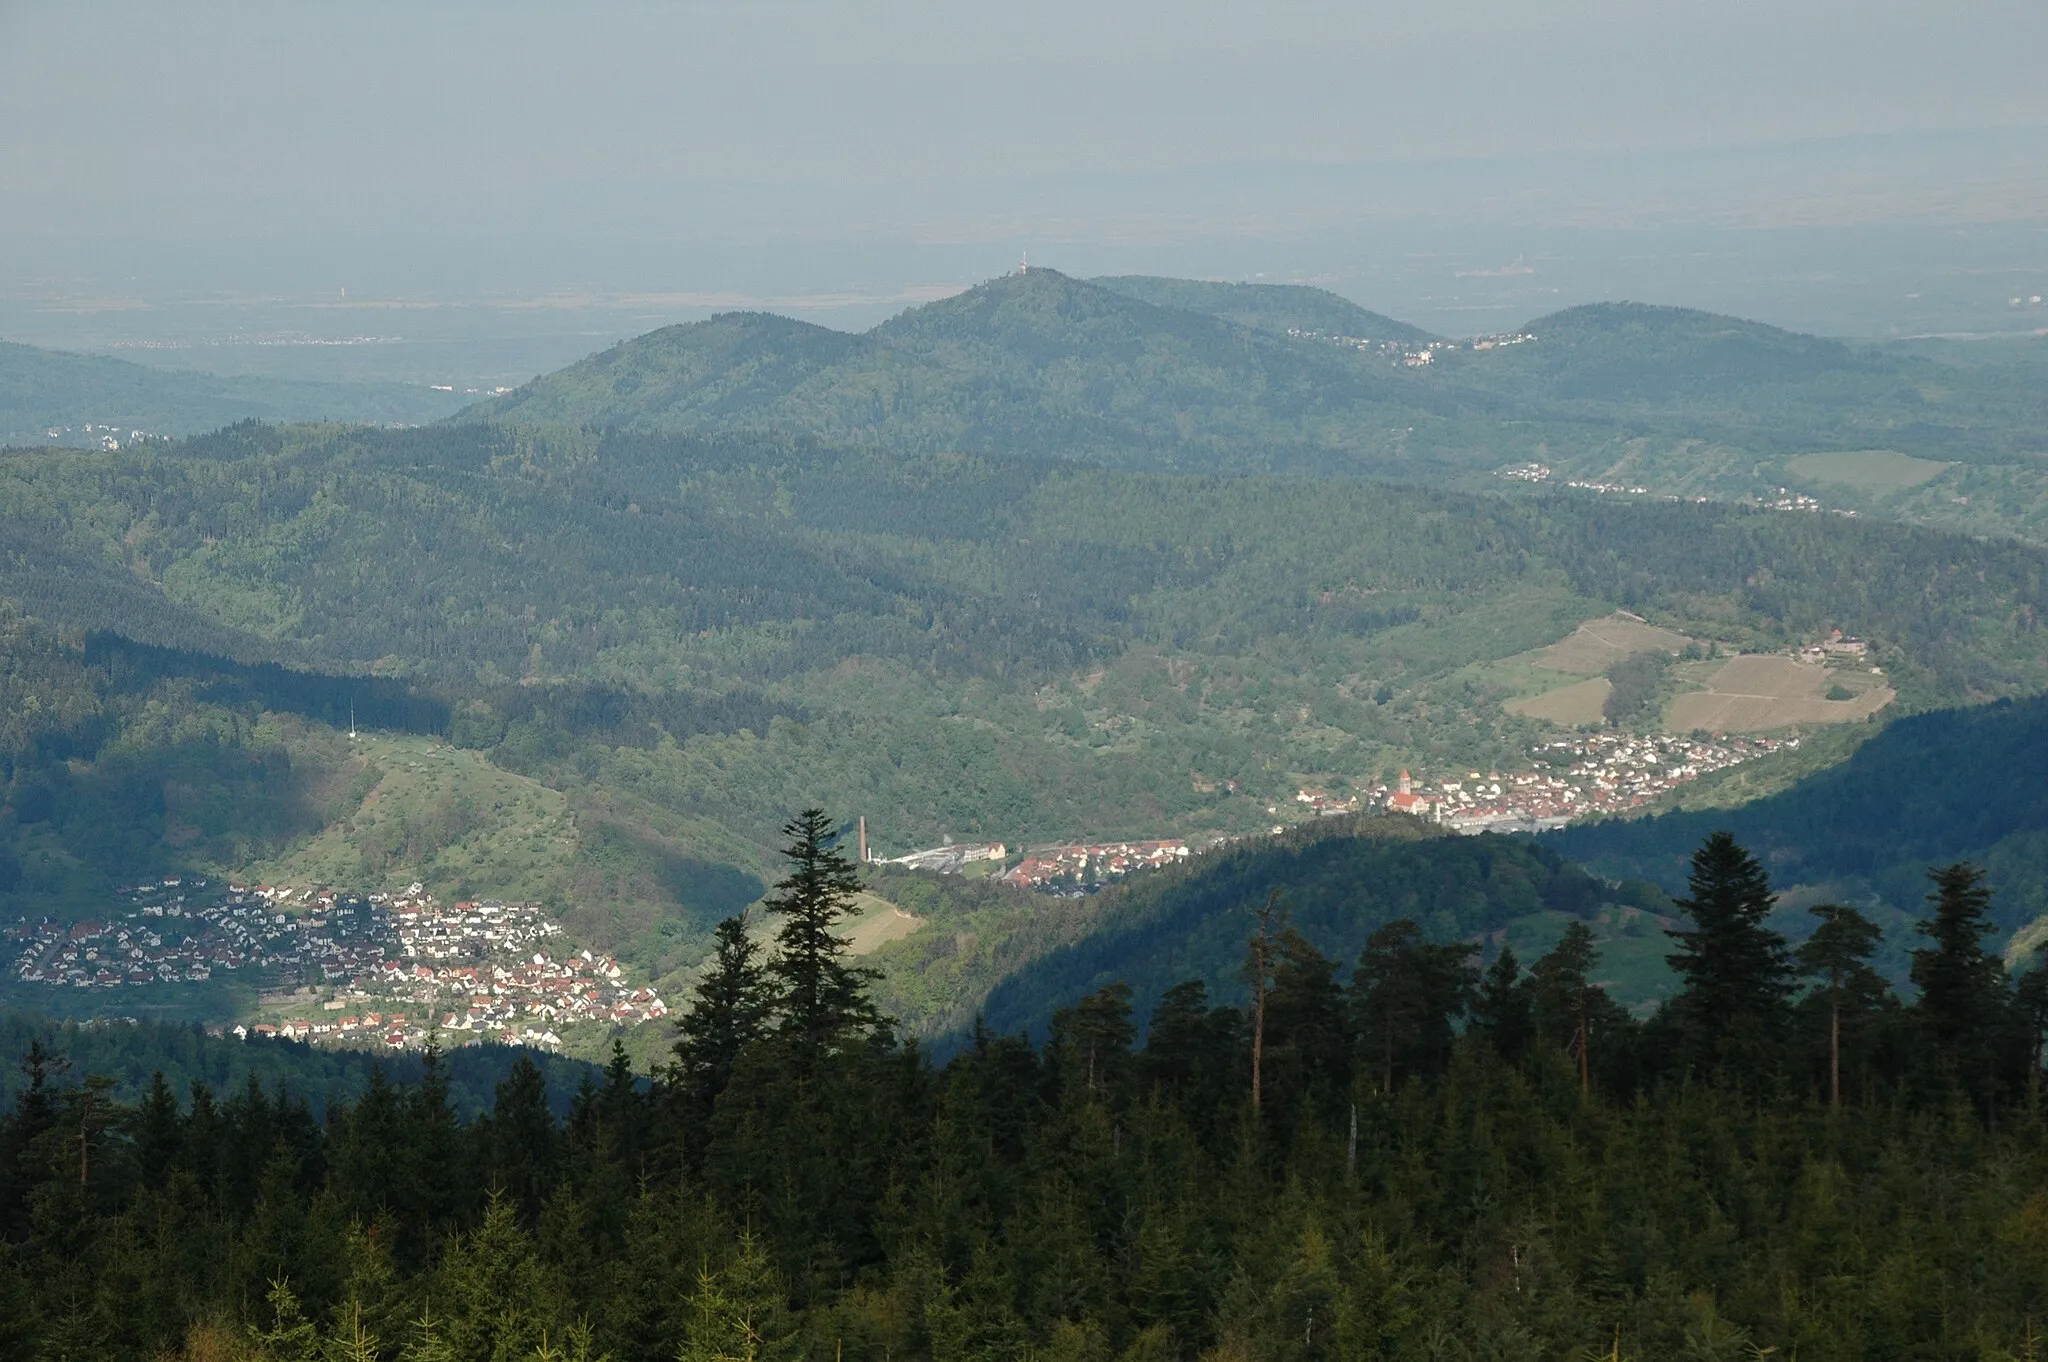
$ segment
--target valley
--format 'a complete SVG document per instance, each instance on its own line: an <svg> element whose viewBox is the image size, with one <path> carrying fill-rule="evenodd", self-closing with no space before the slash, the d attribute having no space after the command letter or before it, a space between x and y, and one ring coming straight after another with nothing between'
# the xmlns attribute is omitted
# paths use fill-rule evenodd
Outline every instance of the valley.
<svg viewBox="0 0 2048 1362"><path fill-rule="evenodd" d="M718 919L754 902L775 877L775 828L806 802L867 819L882 859L954 842L1019 848L995 868L1025 886L1091 884L1121 845L1249 845L1295 824L1394 806L1462 832L1539 829L1787 788L1897 716L2048 689L2048 658L2032 643L2045 577L2036 547L1899 525L1866 498L1916 497L1986 465L1922 428L1907 454L1804 436L1852 390L1882 408L1933 365L1666 308L1573 309L1511 332L1515 344L1455 345L1311 289L1124 278L1084 281L1037 269L916 310L862 337L738 313L652 334L423 429L243 424L173 443L0 454L0 589L23 613L10 798L0 809L5 907L27 921L87 918L122 882L183 872L368 895L416 881L439 901L530 903L669 1000L687 995ZM2023 455L2025 402L1977 368L1985 449ZM859 929L864 949L887 961L939 928L893 901ZM1772 510L1771 477L1865 501L1839 517ZM1643 495L1600 498L1554 483L1634 478ZM1501 431L1543 477L1497 478L1502 450ZM1742 423L1766 409L1783 431L1768 451ZM230 770L259 800L203 795ZM903 1014L923 1034L952 1004Z"/></svg>

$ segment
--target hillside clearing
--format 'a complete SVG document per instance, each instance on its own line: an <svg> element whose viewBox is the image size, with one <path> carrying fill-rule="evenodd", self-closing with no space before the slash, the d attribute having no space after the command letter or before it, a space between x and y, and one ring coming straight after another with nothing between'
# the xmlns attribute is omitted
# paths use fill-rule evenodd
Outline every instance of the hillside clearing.
<svg viewBox="0 0 2048 1362"><path fill-rule="evenodd" d="M1888 450L1816 453L1798 456L1787 462L1786 473L1803 480L1829 484L1877 496L1916 487L1931 481L1950 468L1952 463L1915 457Z"/></svg>
<svg viewBox="0 0 2048 1362"><path fill-rule="evenodd" d="M1869 674L1847 673L1780 655L1746 655L1731 659L1714 672L1705 690L1676 696L1667 710L1665 723L1668 731L1757 731L1801 724L1829 724L1864 720L1891 703L1897 693L1884 684L1869 685ZM1829 687L1846 681L1868 687L1851 699L1825 699Z"/></svg>
<svg viewBox="0 0 2048 1362"><path fill-rule="evenodd" d="M1605 704L1612 691L1612 683L1603 676L1597 676L1532 697L1508 702L1505 707L1509 713L1561 725L1581 727L1597 725L1603 721Z"/></svg>
<svg viewBox="0 0 2048 1362"><path fill-rule="evenodd" d="M1621 659L1636 653L1661 651L1676 654L1695 641L1688 636L1652 625L1622 611L1601 618L1582 622L1566 639L1512 659L1546 670L1581 676L1596 676Z"/></svg>

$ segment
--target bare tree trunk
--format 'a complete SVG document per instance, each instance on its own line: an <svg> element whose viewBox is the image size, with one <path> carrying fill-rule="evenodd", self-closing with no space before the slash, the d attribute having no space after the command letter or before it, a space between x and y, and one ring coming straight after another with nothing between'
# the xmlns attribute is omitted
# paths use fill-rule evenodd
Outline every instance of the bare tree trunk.
<svg viewBox="0 0 2048 1362"><path fill-rule="evenodd" d="M1252 1108L1255 1114L1261 1110L1261 1070L1266 993L1263 973L1256 987L1254 1031L1252 1048L1251 1093Z"/></svg>
<svg viewBox="0 0 2048 1362"><path fill-rule="evenodd" d="M1347 1179L1355 1176L1358 1129L1358 1115L1357 1104L1354 1100L1350 1105L1349 1114L1349 1131L1347 1140L1346 1167Z"/></svg>
<svg viewBox="0 0 2048 1362"><path fill-rule="evenodd" d="M1260 1112L1262 1100L1262 1060L1264 1023L1273 945L1273 927L1279 909L1280 897L1279 889L1270 890L1267 902L1257 911L1258 931L1250 943L1252 978L1254 994L1254 1032L1252 1046L1251 1100L1254 1114Z"/></svg>
<svg viewBox="0 0 2048 1362"><path fill-rule="evenodd" d="M1840 1011L1838 995L1831 1003L1830 1052L1830 1109L1839 1112L1841 1103L1840 1062Z"/></svg>
<svg viewBox="0 0 2048 1362"><path fill-rule="evenodd" d="M1589 1031L1586 1012L1582 1004L1578 1014L1577 1041L1582 1101L1590 1098Z"/></svg>

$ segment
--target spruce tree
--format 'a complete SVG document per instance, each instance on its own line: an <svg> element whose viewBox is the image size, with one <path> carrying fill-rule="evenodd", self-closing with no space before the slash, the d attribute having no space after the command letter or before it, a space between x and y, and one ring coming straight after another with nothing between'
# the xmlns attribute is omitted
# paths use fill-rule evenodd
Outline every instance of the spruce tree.
<svg viewBox="0 0 2048 1362"><path fill-rule="evenodd" d="M548 1103L545 1079L529 1055L520 1054L507 1078L496 1085L494 1106L483 1129L491 1182L510 1199L527 1225L534 1223L559 1174L559 1132Z"/></svg>
<svg viewBox="0 0 2048 1362"><path fill-rule="evenodd" d="M1239 1097L1233 1088L1240 1036L1240 1016L1235 1009L1211 1006L1205 983L1191 979L1167 989L1151 1018L1139 1064L1142 1083L1162 1096L1182 1099L1183 1109L1212 1114L1218 1105Z"/></svg>
<svg viewBox="0 0 2048 1362"><path fill-rule="evenodd" d="M154 1189L162 1187L177 1156L182 1124L179 1104L160 1069L153 1073L149 1090L137 1109L134 1125L134 1151L138 1170L144 1186Z"/></svg>
<svg viewBox="0 0 2048 1362"><path fill-rule="evenodd" d="M1511 947L1503 945L1500 953L1486 971L1477 989L1471 1009L1473 1027L1488 1040L1499 1055L1510 1063L1520 1061L1535 1033L1529 981L1522 976L1517 958Z"/></svg>
<svg viewBox="0 0 2048 1362"><path fill-rule="evenodd" d="M251 1327L250 1334L266 1362L318 1362L322 1349L317 1330L305 1317L299 1300L284 1278L271 1280L266 1299L271 1322L268 1328L258 1329Z"/></svg>
<svg viewBox="0 0 2048 1362"><path fill-rule="evenodd" d="M1679 948L1666 958L1683 983L1670 1011L1677 1028L1679 1062L1704 1070L1720 1070L1755 1078L1776 1048L1788 1002L1792 967L1784 939L1765 924L1775 903L1764 869L1727 831L1712 833L1692 857L1688 897L1676 903L1690 917L1693 927L1668 932Z"/></svg>
<svg viewBox="0 0 2048 1362"><path fill-rule="evenodd" d="M1928 872L1935 889L1928 897L1935 911L1916 928L1932 944L1913 953L1910 975L1920 994L1913 1011L1922 1027L1929 1057L1937 1073L1984 1101L1990 1098L1998 1086L2001 1052L2015 1031L2003 960L1983 947L1984 938L1995 929L1989 919L1990 891L1983 885L1984 871L1959 862Z"/></svg>
<svg viewBox="0 0 2048 1362"><path fill-rule="evenodd" d="M680 1354L680 1362L792 1362L803 1353L780 1286L768 1259L749 1234L743 1233L733 1258L716 1272L704 1265L687 1304L689 1315L687 1341Z"/></svg>
<svg viewBox="0 0 2048 1362"><path fill-rule="evenodd" d="M2014 991L2014 1004L2026 1056L2025 1078L2030 1105L2038 1114L2043 1062L2044 1041L2048 1041L2048 967L2036 958L2033 967L2020 976Z"/></svg>
<svg viewBox="0 0 2048 1362"><path fill-rule="evenodd" d="M1349 1090L1353 1044L1345 994L1336 977L1339 964L1322 953L1310 940L1292 927L1285 927L1275 940L1272 978L1266 999L1265 1100L1277 1107L1284 1121L1301 1114L1300 1104L1310 1098L1331 1103Z"/></svg>
<svg viewBox="0 0 2048 1362"><path fill-rule="evenodd" d="M838 845L843 830L835 829L822 809L805 809L783 827L790 870L763 907L783 920L777 934L777 951L767 968L774 985L779 1035L791 1044L800 1066L809 1067L824 1056L878 1030L884 1024L866 993L874 972L846 962L850 941L834 932L838 923L854 912L854 898L861 888L858 870Z"/></svg>
<svg viewBox="0 0 2048 1362"><path fill-rule="evenodd" d="M713 955L696 990L695 1004L678 1020L673 1063L668 1076L691 1119L701 1122L709 1116L718 1096L729 1083L739 1054L763 1034L769 1003L769 981L756 943L747 935L744 917L732 916L721 921L715 929Z"/></svg>
<svg viewBox="0 0 2048 1362"><path fill-rule="evenodd" d="M1278 887L1269 891L1266 901L1256 912L1257 929L1247 944L1247 953L1241 972L1242 979L1251 986L1253 1001L1251 1018L1250 1083L1251 1108L1255 1114L1261 1110L1263 1099L1263 1066L1267 1026L1267 1013L1277 946L1277 932L1285 921Z"/></svg>
<svg viewBox="0 0 2048 1362"><path fill-rule="evenodd" d="M1089 995L1070 1008L1056 1010L1052 1023L1053 1045L1067 1085L1094 1097L1113 1097L1121 1093L1126 1083L1131 1063L1130 1047L1136 1032L1131 1016L1129 984L1115 983Z"/></svg>

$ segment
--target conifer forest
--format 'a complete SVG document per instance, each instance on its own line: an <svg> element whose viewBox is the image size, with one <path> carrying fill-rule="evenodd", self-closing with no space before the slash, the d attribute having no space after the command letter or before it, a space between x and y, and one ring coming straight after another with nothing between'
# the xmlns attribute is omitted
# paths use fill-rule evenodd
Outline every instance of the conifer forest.
<svg viewBox="0 0 2048 1362"><path fill-rule="evenodd" d="M1244 1007L1218 1005L1196 981L1170 988L1146 1017L1114 979L1057 1012L1044 1036L974 1032L944 1063L897 1036L838 932L860 880L832 819L815 808L790 819L767 948L731 918L653 1080L636 1077L624 1055L584 1075L560 1117L540 1067L521 1057L472 1119L459 1116L440 1054L399 1083L377 1070L357 1097L312 1107L290 1079L178 1091L159 1073L134 1102L35 1039L0 1139L0 1353L14 1358L299 1362L315 1359L1043 1359L2018 1358L2036 1356L2048 1270L2048 1132L2041 1095L2048 972L2010 977L1988 945L1991 905L1979 871L1963 863L1932 869L1908 1004L1870 964L1879 931L1852 906L1815 905L1816 930L1795 950L1764 921L1774 900L1764 868L1726 833L1699 845L1668 951L1682 988L1646 1019L1621 1011L1590 976L1596 953L1582 923L1539 959L1428 940L1411 920L1376 929L1356 959L1334 959L1292 924L1284 885L1242 911Z"/></svg>

